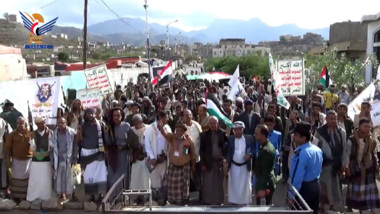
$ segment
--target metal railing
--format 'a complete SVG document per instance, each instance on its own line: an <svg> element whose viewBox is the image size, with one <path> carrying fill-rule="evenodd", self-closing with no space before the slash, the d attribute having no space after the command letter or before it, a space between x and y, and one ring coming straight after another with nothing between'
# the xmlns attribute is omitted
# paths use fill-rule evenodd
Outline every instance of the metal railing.
<svg viewBox="0 0 380 214"><path fill-rule="evenodd" d="M123 193L123 192L125 188L125 175L123 174L112 186L102 201L102 213L115 211L120 212L123 208L125 205L125 199Z"/></svg>
<svg viewBox="0 0 380 214"><path fill-rule="evenodd" d="M277 214L286 213L309 214L313 213L313 211L305 201L296 189L292 184L288 183L286 188L287 192L285 200L286 200L286 206L281 209L277 209L279 207L273 206L262 206L258 205L238 206L233 205L223 206L207 206L210 208L216 208L220 209L220 210L215 213L230 213L222 210L223 208L236 207L252 207L252 210L248 211L238 211L244 213L270 213ZM149 205L148 209L132 210L123 210L127 204L125 201L125 197L123 193L125 189L124 184L125 178L123 174L113 185L108 192L104 198L102 202L102 212L105 213L169 213L173 213L172 207L168 207L164 210L165 207L159 207L162 209L156 210L152 210L151 198L149 198ZM182 211L183 214L188 213L200 213L189 210L185 210L187 211ZM259 207L269 207L269 209L256 209ZM271 209L270 207L274 207L275 209ZM199 207L205 207L204 205Z"/></svg>
<svg viewBox="0 0 380 214"><path fill-rule="evenodd" d="M287 186L286 205L288 209L292 211L293 214L293 212L300 213L313 213L313 211L302 197L294 186L289 182L288 181Z"/></svg>

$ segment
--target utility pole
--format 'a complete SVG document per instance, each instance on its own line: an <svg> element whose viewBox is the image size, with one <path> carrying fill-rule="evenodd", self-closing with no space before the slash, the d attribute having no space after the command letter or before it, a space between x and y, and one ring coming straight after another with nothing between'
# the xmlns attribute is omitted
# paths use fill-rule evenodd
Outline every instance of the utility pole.
<svg viewBox="0 0 380 214"><path fill-rule="evenodd" d="M83 37L83 68L86 69L87 69L87 16L88 4L88 0L85 0L84 11L84 20Z"/></svg>
<svg viewBox="0 0 380 214"><path fill-rule="evenodd" d="M147 56L148 60L147 58L148 64L148 77L149 83L151 83L151 67L150 50L150 44L149 27L148 18L148 14L147 10L148 6L147 1L149 0L145 0L145 4L144 6L146 14L146 19L147 35ZM152 84L148 84L150 85Z"/></svg>

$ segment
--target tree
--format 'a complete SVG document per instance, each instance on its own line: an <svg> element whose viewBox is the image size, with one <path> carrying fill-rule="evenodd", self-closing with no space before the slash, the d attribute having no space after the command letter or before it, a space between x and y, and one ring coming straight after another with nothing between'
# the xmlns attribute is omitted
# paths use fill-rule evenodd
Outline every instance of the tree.
<svg viewBox="0 0 380 214"><path fill-rule="evenodd" d="M96 60L99 60L101 58L101 54L99 52L96 52L92 53L91 57Z"/></svg>
<svg viewBox="0 0 380 214"><path fill-rule="evenodd" d="M62 62L66 62L69 60L69 56L68 53L64 52L59 52L58 55L58 60Z"/></svg>
<svg viewBox="0 0 380 214"><path fill-rule="evenodd" d="M3 17L7 20L9 20L9 13L3 13Z"/></svg>
<svg viewBox="0 0 380 214"><path fill-rule="evenodd" d="M236 69L237 65L239 65L240 75L248 77L253 76L270 77L269 65L269 61L268 57L266 57L259 55L246 55L241 57L230 56L226 57L214 58L211 59L206 62L206 71L210 71L214 68L219 71L222 71L228 73L233 74Z"/></svg>
<svg viewBox="0 0 380 214"><path fill-rule="evenodd" d="M334 84L339 88L345 83L352 91L357 84L364 84L364 68L368 65L373 65L377 68L378 62L375 55L371 55L367 56L363 63L359 58L353 62L347 58L344 53L340 54L338 52L338 48L335 46L331 48L324 46L324 53L321 55L313 55L309 54L305 56L306 60L305 79L306 88L309 92L318 85L320 75L322 71L324 66L327 66L331 80L333 80Z"/></svg>

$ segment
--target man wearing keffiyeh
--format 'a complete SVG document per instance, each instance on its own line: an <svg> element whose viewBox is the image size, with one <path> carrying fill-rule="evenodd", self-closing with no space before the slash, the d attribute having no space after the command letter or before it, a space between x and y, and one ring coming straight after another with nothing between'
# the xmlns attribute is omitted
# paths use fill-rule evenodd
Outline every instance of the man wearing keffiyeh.
<svg viewBox="0 0 380 214"><path fill-rule="evenodd" d="M91 201L95 201L95 194L99 194L99 200L101 200L102 194L106 193L107 189L107 170L105 162L104 147L104 128L101 122L95 119L95 115L96 111L92 108L85 109L84 119L84 123L78 127L77 142L80 144L81 150L80 152L81 156L80 162L82 170L84 170L84 179L85 193L91 196Z"/></svg>

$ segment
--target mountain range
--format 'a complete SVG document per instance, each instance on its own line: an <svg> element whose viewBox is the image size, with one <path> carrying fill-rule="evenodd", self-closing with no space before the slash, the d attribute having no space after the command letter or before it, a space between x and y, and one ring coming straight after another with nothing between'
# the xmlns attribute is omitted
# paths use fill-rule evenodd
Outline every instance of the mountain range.
<svg viewBox="0 0 380 214"><path fill-rule="evenodd" d="M313 29L307 29L301 28L293 24L289 24L278 26L269 26L258 18L254 18L247 21L227 19L216 19L205 29L194 31L186 32L174 27L169 27L170 43L174 44L176 35L180 32L182 33L176 38L183 43L192 43L196 42L207 43L218 43L221 38L245 38L246 43L250 43L255 44L262 41L278 41L280 36L288 34L295 36L301 36L308 32L322 35L323 39L328 39L329 33L329 28ZM118 19L108 20L103 22L88 26L89 37L89 41L106 41L114 43L126 43L134 45L144 45L146 40L146 22L139 18L123 18L125 23ZM161 40L166 40L166 26L155 23L149 24L150 36L152 44L159 44ZM53 29L53 33L67 33L70 38L82 37L82 29L70 27L60 27L58 26Z"/></svg>

